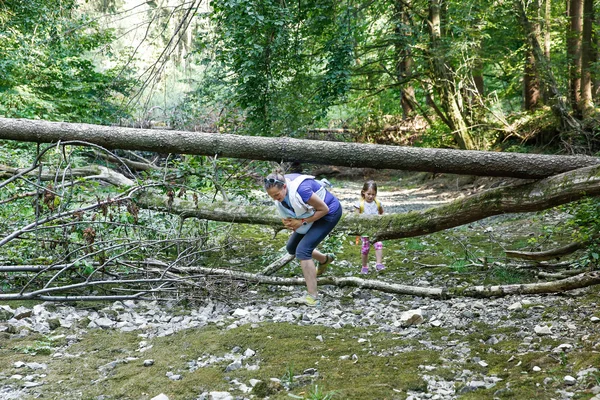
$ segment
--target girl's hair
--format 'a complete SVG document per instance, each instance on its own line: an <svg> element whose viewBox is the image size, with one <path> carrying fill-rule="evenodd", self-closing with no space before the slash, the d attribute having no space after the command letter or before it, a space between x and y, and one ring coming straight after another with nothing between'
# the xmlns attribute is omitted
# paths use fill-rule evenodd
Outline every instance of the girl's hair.
<svg viewBox="0 0 600 400"><path fill-rule="evenodd" d="M366 197L363 195L370 189L374 190L375 193L377 193L377 185L374 180L370 180L366 182L365 182L361 191L361 196L362 198Z"/></svg>
<svg viewBox="0 0 600 400"><path fill-rule="evenodd" d="M265 191L273 187L282 188L285 184L285 178L283 169L280 167L278 167L264 179L264 183Z"/></svg>

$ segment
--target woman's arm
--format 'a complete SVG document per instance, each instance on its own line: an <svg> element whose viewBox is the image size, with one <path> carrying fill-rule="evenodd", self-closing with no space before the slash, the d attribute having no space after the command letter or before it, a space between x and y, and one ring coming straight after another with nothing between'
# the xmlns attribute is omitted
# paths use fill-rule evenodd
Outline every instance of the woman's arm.
<svg viewBox="0 0 600 400"><path fill-rule="evenodd" d="M306 203L314 208L315 213L311 216L303 220L309 222L313 222L323 217L328 214L329 208L327 205L317 194L313 193L309 199ZM294 230L298 228L302 225L302 219L294 219L291 224Z"/></svg>

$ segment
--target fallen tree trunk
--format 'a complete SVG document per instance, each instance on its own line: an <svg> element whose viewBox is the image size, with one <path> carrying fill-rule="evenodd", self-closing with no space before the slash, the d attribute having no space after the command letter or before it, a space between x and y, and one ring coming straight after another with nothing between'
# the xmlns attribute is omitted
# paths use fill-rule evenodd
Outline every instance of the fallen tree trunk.
<svg viewBox="0 0 600 400"><path fill-rule="evenodd" d="M600 158L584 156L560 156L421 148L308 140L243 136L227 134L115 127L33 120L0 118L0 139L45 143L64 141L86 141L109 149L144 150L165 153L190 154L274 161L294 161L341 166L414 171L439 172L484 176L499 176L537 179L584 167L600 164Z"/></svg>
<svg viewBox="0 0 600 400"><path fill-rule="evenodd" d="M495 188L433 208L424 211L401 214L387 214L380 216L366 216L346 213L335 229L342 230L352 235L366 234L377 240L396 239L424 235L462 225L495 215L510 213L539 211L578 200L584 197L600 195L600 166L594 166L565 173L542 180L518 185ZM154 192L140 191L134 196L139 207L177 214L185 218L197 218L217 221L267 225L277 230L282 229L282 224L273 207L255 206L240 206L228 203L215 203L207 205L197 206L191 201L159 195Z"/></svg>

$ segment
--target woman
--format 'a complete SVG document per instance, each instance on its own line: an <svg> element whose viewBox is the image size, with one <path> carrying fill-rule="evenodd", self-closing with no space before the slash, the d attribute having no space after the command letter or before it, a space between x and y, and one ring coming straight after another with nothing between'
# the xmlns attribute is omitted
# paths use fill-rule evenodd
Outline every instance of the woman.
<svg viewBox="0 0 600 400"><path fill-rule="evenodd" d="M313 176L296 173L284 175L281 170L277 170L267 176L264 181L265 189L269 195L274 201L285 227L294 231L287 243L286 248L289 254L294 254L300 263L307 288L307 294L301 298L293 301L315 307L320 305L318 293L316 276L325 272L326 268L334 259L333 254L324 254L315 249L337 224L342 215L342 208L338 199L315 180ZM316 269L313 258L319 263Z"/></svg>

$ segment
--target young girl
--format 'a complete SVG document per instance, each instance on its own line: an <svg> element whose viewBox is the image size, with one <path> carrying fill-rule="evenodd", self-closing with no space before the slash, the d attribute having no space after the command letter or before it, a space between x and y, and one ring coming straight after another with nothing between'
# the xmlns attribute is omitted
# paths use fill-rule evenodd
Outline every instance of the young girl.
<svg viewBox="0 0 600 400"><path fill-rule="evenodd" d="M355 204L358 214L375 215L380 215L384 213L383 207L376 197L377 193L377 184L371 180L365 183L361 191L361 200ZM362 268L360 272L363 274L367 274L369 272L368 267L368 256L370 249L370 242L368 236L361 236L362 245L361 252ZM376 259L376 271L381 271L386 268L382 262L383 255L382 253L383 246L382 242L377 242L372 245L375 249Z"/></svg>

